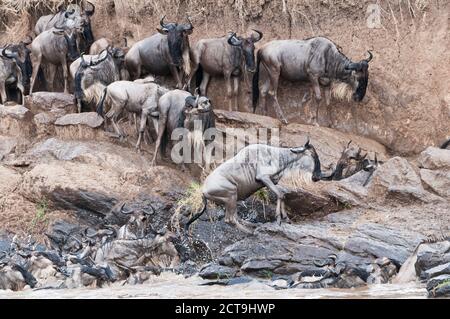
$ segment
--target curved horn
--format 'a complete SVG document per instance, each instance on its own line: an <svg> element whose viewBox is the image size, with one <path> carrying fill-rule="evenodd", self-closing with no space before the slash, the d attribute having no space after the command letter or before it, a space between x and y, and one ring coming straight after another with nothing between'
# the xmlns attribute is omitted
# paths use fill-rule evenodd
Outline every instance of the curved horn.
<svg viewBox="0 0 450 319"><path fill-rule="evenodd" d="M11 45L7 45L2 51L2 55L7 58L12 59L18 58L18 54L15 52L7 53L6 50L8 50Z"/></svg>
<svg viewBox="0 0 450 319"><path fill-rule="evenodd" d="M365 60L368 64L373 58L373 55L370 50L368 51L367 51L369 55L369 58Z"/></svg>
<svg viewBox="0 0 450 319"><path fill-rule="evenodd" d="M188 24L185 28L186 31L193 30L194 27L193 26L192 21L191 21L189 16L187 15L186 14L186 18L188 22Z"/></svg>
<svg viewBox="0 0 450 319"><path fill-rule="evenodd" d="M252 35L251 40L252 38L252 42L254 42L254 43L259 41L263 38L263 34L262 32L255 29L251 29L258 34L258 37L257 38Z"/></svg>
<svg viewBox="0 0 450 319"><path fill-rule="evenodd" d="M350 140L347 145L346 148L350 148L349 147L352 142L352 140Z"/></svg>
<svg viewBox="0 0 450 319"><path fill-rule="evenodd" d="M123 37L124 42L123 47L126 48L128 47L128 41L126 37Z"/></svg>
<svg viewBox="0 0 450 319"><path fill-rule="evenodd" d="M92 58L91 61L90 66L95 66L101 63L107 59L108 57L109 51L106 49L104 49L98 56L100 57L106 50L106 53L104 57L94 62L93 62Z"/></svg>
<svg viewBox="0 0 450 319"><path fill-rule="evenodd" d="M93 8L90 10L85 10L85 13L90 16L91 16L95 13L95 9L96 9L95 5L88 1L85 1Z"/></svg>
<svg viewBox="0 0 450 319"><path fill-rule="evenodd" d="M167 28L167 24L164 23L164 20L166 16L165 14L161 19L160 22L161 27L166 28Z"/></svg>

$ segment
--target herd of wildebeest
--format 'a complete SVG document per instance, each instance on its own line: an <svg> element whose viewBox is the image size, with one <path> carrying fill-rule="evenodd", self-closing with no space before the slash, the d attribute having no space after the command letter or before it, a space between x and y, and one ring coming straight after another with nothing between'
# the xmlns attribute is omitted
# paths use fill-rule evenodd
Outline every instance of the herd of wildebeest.
<svg viewBox="0 0 450 319"><path fill-rule="evenodd" d="M247 38L232 32L220 38L203 39L191 46L188 40L195 27L187 16L186 23L166 22L164 16L160 21L157 33L136 43L130 49L125 38L122 46L114 46L111 39L102 38L95 41L91 27L91 19L95 12L95 6L87 1L84 5L72 5L56 13L40 17L34 29L35 36L23 41L0 48L0 101L3 105L13 96L12 92L21 92L16 102L25 104L25 94L32 94L37 84L53 91L57 68L62 67L65 93L73 90L78 112L95 111L105 119L105 128L110 121L117 137L121 138L125 135L119 124L127 115L133 121L138 133L137 150L145 136L147 124L152 123L157 134L153 159L154 164L159 150L163 153L172 132L177 128L185 128L190 132L195 128L194 121L201 121L201 133L215 126L212 104L206 95L210 78L222 76L225 80L229 110L238 110L238 95L240 81L252 75L253 113L260 104L263 114L267 114L266 99L270 97L277 116L283 123L287 121L278 102L277 92L280 76L286 80L309 82L318 107L324 93L326 104L330 103L332 84L337 82L346 84L354 101L359 102L365 97L369 75L368 68L373 56L369 50L369 58L354 63L342 53L339 47L327 38L315 37L304 40L277 40L266 43L256 52L255 44L263 38L263 33L256 30ZM364 172L363 187L368 184L374 171L380 164L375 153L373 160L349 142L331 173L322 172L319 156L309 140L304 145L297 147L279 147L253 143L239 151L236 156L219 165L206 177L202 190L204 207L185 224L186 235L190 224L205 212L208 199L225 207L225 221L250 234L249 223L237 218L237 202L247 198L263 187L268 187L277 197L276 220L287 219L284 200L287 189L279 185L280 179L296 172L311 182L323 180L340 180ZM123 269L135 268L159 249L176 259L177 253L169 235L152 232L145 212L132 217L119 231L106 227L91 234L86 231L82 238L71 242L75 247L57 247L59 251L82 251L75 256L63 257L46 253L27 253L23 250L15 249L38 263L51 261L63 275L67 270L68 260L81 266L79 272L108 281ZM24 278L23 282L33 287L33 281L28 272L16 263L11 273ZM172 75L177 88L170 89L157 83L154 76ZM68 245L67 238L63 241L53 238L54 245ZM121 268L114 271L107 267L113 260ZM447 148L450 144L449 139L441 148ZM136 258L130 261L130 250ZM302 102L310 98L307 92ZM101 245L97 249L95 237ZM124 213L122 205L118 212Z"/></svg>

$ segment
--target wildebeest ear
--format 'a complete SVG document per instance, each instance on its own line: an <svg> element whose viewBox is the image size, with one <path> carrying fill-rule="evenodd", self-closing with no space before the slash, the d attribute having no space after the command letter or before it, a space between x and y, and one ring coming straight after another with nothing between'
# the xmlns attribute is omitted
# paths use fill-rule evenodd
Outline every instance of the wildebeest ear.
<svg viewBox="0 0 450 319"><path fill-rule="evenodd" d="M303 153L307 150L306 149L305 147L298 147L296 148L290 148L290 151L293 153L298 154Z"/></svg>
<svg viewBox="0 0 450 319"><path fill-rule="evenodd" d="M165 35L167 35L168 31L169 30L165 29L156 28L159 33Z"/></svg>

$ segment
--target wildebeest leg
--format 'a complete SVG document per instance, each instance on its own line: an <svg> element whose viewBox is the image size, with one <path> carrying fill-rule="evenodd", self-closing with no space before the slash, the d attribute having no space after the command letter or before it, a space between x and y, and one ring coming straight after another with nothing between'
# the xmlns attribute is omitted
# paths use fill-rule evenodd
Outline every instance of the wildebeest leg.
<svg viewBox="0 0 450 319"><path fill-rule="evenodd" d="M161 143L163 135L164 135L167 122L167 115L163 114L160 114L160 117L158 123L158 134L157 139L155 145L155 149L154 154L151 165L153 165L152 166L156 164L156 159Z"/></svg>
<svg viewBox="0 0 450 319"><path fill-rule="evenodd" d="M331 115L329 111L329 107L331 102L331 86L325 86L324 90L325 100L327 108L328 128L329 127L330 127L332 122Z"/></svg>
<svg viewBox="0 0 450 319"><path fill-rule="evenodd" d="M211 77L208 73L204 72L203 77L203 79L200 86L200 94L206 96L207 94L207 88Z"/></svg>
<svg viewBox="0 0 450 319"><path fill-rule="evenodd" d="M29 94L32 95L33 90L36 78L40 68L41 63L42 55L38 55L40 56L32 56L32 63L33 69L30 87L30 91Z"/></svg>
<svg viewBox="0 0 450 319"><path fill-rule="evenodd" d="M262 85L261 84L260 91L260 102L262 113L263 115L267 115L267 102L266 104L267 99L267 95L269 91L270 87L270 79L267 77Z"/></svg>
<svg viewBox="0 0 450 319"><path fill-rule="evenodd" d="M318 124L318 119L319 107L321 99L322 99L321 94L319 82L319 78L316 76L311 76L310 79L315 95L317 104L316 110L315 123Z"/></svg>
<svg viewBox="0 0 450 319"><path fill-rule="evenodd" d="M54 90L54 80L57 69L57 66L52 64L48 64L48 68L47 66L48 72L48 82L49 87L48 87L50 92L53 92Z"/></svg>
<svg viewBox="0 0 450 319"><path fill-rule="evenodd" d="M282 201L283 203L284 197L284 192L278 187L274 184L268 175L262 175L260 176L256 176L256 180L262 183L268 188L276 194L277 198L277 207L276 211L277 219L278 223L281 223Z"/></svg>
<svg viewBox="0 0 450 319"><path fill-rule="evenodd" d="M224 77L226 85L227 90L226 95L227 93L227 97L229 104L229 111L233 111L233 98L234 98L232 85L231 81L231 74L225 74Z"/></svg>
<svg viewBox="0 0 450 319"><path fill-rule="evenodd" d="M183 88L182 79L182 75L179 73L181 73L176 66L172 65L169 66L169 67L172 75L176 81L177 85L176 86L177 89L181 89Z"/></svg>
<svg viewBox="0 0 450 319"><path fill-rule="evenodd" d="M283 219L288 223L290 223L290 220L288 216L287 217L286 208L285 200L282 200L281 203L281 214Z"/></svg>
<svg viewBox="0 0 450 319"><path fill-rule="evenodd" d="M239 221L237 217L237 195L236 193L227 199L226 203L225 222L228 223L233 224L240 230L248 234L252 234L252 231L248 228L242 225Z"/></svg>
<svg viewBox="0 0 450 319"><path fill-rule="evenodd" d="M62 65L64 80L64 92L65 94L69 94L69 74L66 60L64 59L63 63L62 61Z"/></svg>
<svg viewBox="0 0 450 319"><path fill-rule="evenodd" d="M21 92L21 96L22 100L21 101L21 105L24 106L25 104L25 96L24 91L25 91L24 87L22 83L22 79L18 80L17 87L20 92Z"/></svg>
<svg viewBox="0 0 450 319"><path fill-rule="evenodd" d="M233 93L234 99L235 111L240 111L239 108L238 100L239 92L239 77L235 76L234 78L233 76ZM244 112L250 112L250 111L246 106Z"/></svg>
<svg viewBox="0 0 450 319"><path fill-rule="evenodd" d="M0 82L0 104L5 104L7 100L7 97L5 84L4 82Z"/></svg>
<svg viewBox="0 0 450 319"><path fill-rule="evenodd" d="M279 79L280 73L280 69L278 68L276 69L270 70L268 74L269 74L271 85L271 90L269 90L269 94L273 97L274 103L274 108L278 118L285 124L289 124L285 117L283 113L280 105L278 101L277 94Z"/></svg>
<svg viewBox="0 0 450 319"><path fill-rule="evenodd" d="M136 145L136 149L140 152L140 147L141 141L143 137L145 131L147 120L148 115L147 112L143 111L142 110L141 115L139 131L139 135L138 140Z"/></svg>

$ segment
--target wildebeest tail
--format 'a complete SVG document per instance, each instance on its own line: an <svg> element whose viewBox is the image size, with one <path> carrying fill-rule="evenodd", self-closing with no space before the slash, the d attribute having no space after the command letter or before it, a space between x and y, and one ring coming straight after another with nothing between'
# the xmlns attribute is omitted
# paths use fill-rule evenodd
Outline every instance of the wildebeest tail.
<svg viewBox="0 0 450 319"><path fill-rule="evenodd" d="M446 149L449 145L450 147L450 139L446 141L441 147L441 149Z"/></svg>
<svg viewBox="0 0 450 319"><path fill-rule="evenodd" d="M252 99L253 113L255 113L259 98L259 74L260 70L261 56L260 51L258 51L256 59L257 59L256 64L257 66L256 71L253 76L252 85Z"/></svg>
<svg viewBox="0 0 450 319"><path fill-rule="evenodd" d="M105 87L103 91L103 94L96 108L96 112L101 116L103 116L104 110L104 103L106 98L107 92L107 87Z"/></svg>
<svg viewBox="0 0 450 319"><path fill-rule="evenodd" d="M201 211L195 214L192 217L186 224L184 228L185 232L188 232L190 225L199 218L206 212L207 204L207 200L205 196L203 196L203 207Z"/></svg>
<svg viewBox="0 0 450 319"><path fill-rule="evenodd" d="M195 75L196 86L194 87L199 88L203 79L203 69L201 65L202 64L199 64ZM199 93L204 94L204 92L201 92Z"/></svg>

